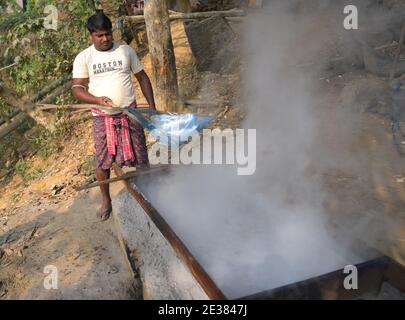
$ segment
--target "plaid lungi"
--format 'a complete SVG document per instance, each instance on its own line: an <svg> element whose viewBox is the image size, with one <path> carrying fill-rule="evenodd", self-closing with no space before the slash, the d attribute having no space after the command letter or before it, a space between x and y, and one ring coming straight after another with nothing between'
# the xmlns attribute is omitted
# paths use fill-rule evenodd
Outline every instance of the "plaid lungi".
<svg viewBox="0 0 405 320"><path fill-rule="evenodd" d="M96 163L97 167L106 170L111 168L114 161L119 167L127 166L132 167L141 167L149 165L144 128L139 123L131 119L126 116L129 130L130 144L134 156L132 160L124 160L123 144L121 132L122 128L122 123L121 119L122 115L113 116L115 130L116 130L117 143L115 155L111 154L108 149L106 129L104 116L93 116L93 136L96 153Z"/></svg>

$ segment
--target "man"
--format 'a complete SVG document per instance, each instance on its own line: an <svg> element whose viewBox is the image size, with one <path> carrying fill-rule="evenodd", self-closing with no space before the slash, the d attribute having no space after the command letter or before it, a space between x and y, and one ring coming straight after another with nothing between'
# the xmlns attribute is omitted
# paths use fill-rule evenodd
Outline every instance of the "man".
<svg viewBox="0 0 405 320"><path fill-rule="evenodd" d="M155 110L155 105L152 87L148 77L134 50L130 46L114 43L112 37L112 24L109 18L100 11L88 19L87 25L93 45L78 54L74 62L73 67L72 94L79 100L85 103L109 107L129 107L136 108L135 95L130 74L134 73L140 85L143 94L148 102L150 109ZM115 161L119 167L128 166L145 167L149 164L143 127L123 114L115 111L107 112L94 108L92 112L93 116L93 135L96 152L96 175L98 182L110 178L110 169ZM111 201L108 184L100 186L103 203L96 215L103 221L108 219L112 210Z"/></svg>

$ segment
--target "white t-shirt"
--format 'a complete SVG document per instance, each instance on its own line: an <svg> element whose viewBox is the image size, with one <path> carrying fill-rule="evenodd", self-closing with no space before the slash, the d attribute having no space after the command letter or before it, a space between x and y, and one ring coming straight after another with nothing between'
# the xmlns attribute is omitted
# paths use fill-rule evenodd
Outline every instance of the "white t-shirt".
<svg viewBox="0 0 405 320"><path fill-rule="evenodd" d="M107 51L98 51L93 45L79 53L75 59L73 65L73 78L89 78L89 85L88 92L97 97L105 96L111 99L116 106L121 107L126 107L135 101L135 94L131 78L131 72L138 73L144 69L135 51L129 46L114 43L113 47Z"/></svg>

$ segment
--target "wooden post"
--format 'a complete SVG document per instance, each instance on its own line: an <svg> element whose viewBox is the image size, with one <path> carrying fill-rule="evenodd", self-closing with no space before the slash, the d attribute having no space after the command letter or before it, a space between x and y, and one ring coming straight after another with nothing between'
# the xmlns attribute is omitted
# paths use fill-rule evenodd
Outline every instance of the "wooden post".
<svg viewBox="0 0 405 320"><path fill-rule="evenodd" d="M157 109L161 111L175 112L177 108L178 93L177 76L174 51L171 34L168 10L166 1L156 0L150 0L145 3L144 14L152 65L153 75L155 86L155 97Z"/></svg>

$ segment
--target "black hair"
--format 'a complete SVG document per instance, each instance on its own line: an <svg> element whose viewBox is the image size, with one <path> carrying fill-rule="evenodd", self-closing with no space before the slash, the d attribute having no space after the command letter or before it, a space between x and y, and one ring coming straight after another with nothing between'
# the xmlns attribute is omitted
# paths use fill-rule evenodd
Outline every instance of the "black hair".
<svg viewBox="0 0 405 320"><path fill-rule="evenodd" d="M89 32L94 32L98 31L111 30L112 28L112 23L110 19L104 14L102 10L97 10L95 14L89 18L86 25Z"/></svg>

